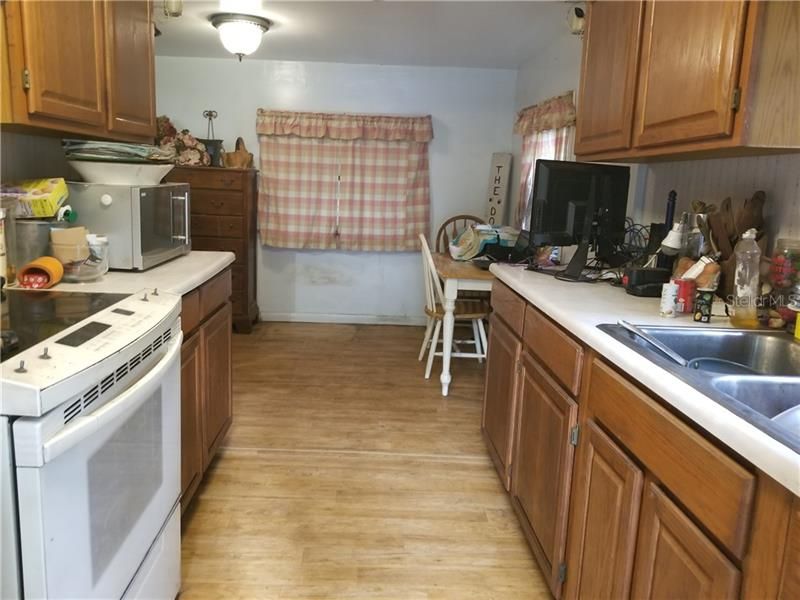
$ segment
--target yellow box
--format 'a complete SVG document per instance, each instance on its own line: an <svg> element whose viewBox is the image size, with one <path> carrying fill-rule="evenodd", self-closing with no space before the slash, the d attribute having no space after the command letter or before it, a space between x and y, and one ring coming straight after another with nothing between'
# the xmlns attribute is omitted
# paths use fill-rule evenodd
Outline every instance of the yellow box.
<svg viewBox="0 0 800 600"><path fill-rule="evenodd" d="M10 201L15 204L15 218L43 218L54 217L69 195L67 185L63 178L49 178L51 179L28 180L1 184L0 195L5 206Z"/></svg>

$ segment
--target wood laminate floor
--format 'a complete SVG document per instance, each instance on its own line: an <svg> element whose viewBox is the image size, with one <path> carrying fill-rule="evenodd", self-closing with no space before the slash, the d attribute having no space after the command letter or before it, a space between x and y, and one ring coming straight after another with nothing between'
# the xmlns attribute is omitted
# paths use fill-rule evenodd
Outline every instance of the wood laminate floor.
<svg viewBox="0 0 800 600"><path fill-rule="evenodd" d="M484 366L469 360L454 360L451 396L442 399L437 375L426 382L423 364L416 361L422 328L271 323L258 325L251 335L234 335L234 423L220 455L210 468L190 510L184 516L182 600L199 599L504 599L549 598L544 580L535 565L508 500L488 458L479 431Z"/></svg>

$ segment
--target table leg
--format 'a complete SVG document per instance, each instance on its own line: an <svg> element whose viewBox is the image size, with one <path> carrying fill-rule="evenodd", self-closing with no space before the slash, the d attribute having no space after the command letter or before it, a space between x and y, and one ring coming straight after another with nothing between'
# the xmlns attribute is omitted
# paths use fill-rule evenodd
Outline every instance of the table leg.
<svg viewBox="0 0 800 600"><path fill-rule="evenodd" d="M457 279L446 279L444 289L444 314L442 327L443 329L443 350L442 371L440 379L442 386L442 395L447 397L451 380L450 366L454 328L454 311L458 288Z"/></svg>

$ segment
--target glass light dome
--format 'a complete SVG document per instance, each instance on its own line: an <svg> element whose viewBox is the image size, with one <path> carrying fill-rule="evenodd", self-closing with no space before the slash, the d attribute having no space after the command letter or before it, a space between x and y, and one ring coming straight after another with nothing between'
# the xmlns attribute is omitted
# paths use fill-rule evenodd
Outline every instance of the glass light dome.
<svg viewBox="0 0 800 600"><path fill-rule="evenodd" d="M271 24L268 20L256 16L233 14L219 14L210 17L210 21L218 30L221 42L226 50L238 56L240 61L243 56L249 55L256 51L259 47L264 33L268 31Z"/></svg>

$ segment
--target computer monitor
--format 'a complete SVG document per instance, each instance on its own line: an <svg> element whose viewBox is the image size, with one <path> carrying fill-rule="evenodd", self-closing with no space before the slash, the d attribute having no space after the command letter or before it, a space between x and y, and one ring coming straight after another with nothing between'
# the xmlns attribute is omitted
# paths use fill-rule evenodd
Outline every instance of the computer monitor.
<svg viewBox="0 0 800 600"><path fill-rule="evenodd" d="M628 191L630 173L629 167L623 166L548 160L537 160L535 167L534 182L530 200L530 242L532 246L554 245L563 246L590 244L594 245L596 258L607 263L618 262L617 251L624 241Z"/></svg>

